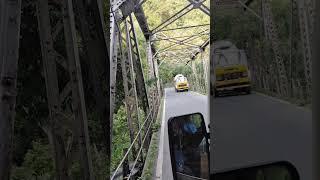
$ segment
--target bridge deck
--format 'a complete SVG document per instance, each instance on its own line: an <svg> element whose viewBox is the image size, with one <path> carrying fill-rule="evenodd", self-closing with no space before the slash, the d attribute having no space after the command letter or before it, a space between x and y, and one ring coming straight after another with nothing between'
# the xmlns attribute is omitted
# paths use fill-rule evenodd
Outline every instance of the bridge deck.
<svg viewBox="0 0 320 180"><path fill-rule="evenodd" d="M311 137L312 133L311 128L311 111L306 109L300 108L296 106L277 99L255 93L248 95L244 95L216 98L214 102L214 118L216 118L215 125L219 137L215 139L215 149L217 153L214 155L216 167L221 168L231 163L240 165L237 161L239 152L244 155L254 157L251 161L258 160L259 153L265 153L269 156L273 157L277 156L279 160L283 156L289 157L290 155L299 151L306 155L295 160L309 167L307 171L311 171L311 158ZM169 180L173 179L172 176L170 155L168 142L167 121L170 117L197 112L202 112L208 124L208 97L194 92L186 92L176 93L173 88L166 88L165 92L163 114L160 136L159 151L156 174L157 179ZM248 150L249 145L243 144L239 144L235 147L236 141L229 145L224 142L232 142L225 138L233 137L235 141L246 138L246 142L258 144L252 151ZM288 152L280 152L275 150L285 146L283 145L288 145L293 148L297 148L292 153ZM295 132L295 136L291 138L290 135L285 133L285 129L291 129L291 132ZM219 144L229 147L229 150L219 150ZM231 130L222 132L218 130L224 126L229 126L223 128ZM254 134L263 135L264 139L258 139L258 136L251 136ZM221 152L228 153L228 156L220 157ZM265 136L272 136L276 138L267 140ZM270 148L273 152L269 151L267 147L279 147L277 148ZM312 174L309 172L302 172L305 174ZM253 127L258 125L260 128ZM273 131L269 130L273 127Z"/></svg>
<svg viewBox="0 0 320 180"><path fill-rule="evenodd" d="M182 92L176 93L173 88L166 88L165 91L163 114L163 118L162 121L160 134L159 153L158 157L156 177L163 180L173 180L172 173L169 146L168 141L168 137L167 120L171 117L198 112L202 113L206 121L208 122L208 98L205 96L191 91L187 92Z"/></svg>

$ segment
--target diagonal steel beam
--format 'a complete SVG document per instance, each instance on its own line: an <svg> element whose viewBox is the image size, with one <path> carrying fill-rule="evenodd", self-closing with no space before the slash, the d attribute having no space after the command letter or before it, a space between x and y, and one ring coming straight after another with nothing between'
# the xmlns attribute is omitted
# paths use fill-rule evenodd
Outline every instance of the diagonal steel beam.
<svg viewBox="0 0 320 180"><path fill-rule="evenodd" d="M177 44L172 44L174 45L171 45L157 51L154 55L155 56L160 52L171 49L172 48L178 46ZM189 37L187 38L186 38L180 41L185 42L189 42L199 37ZM205 32L204 30L203 32ZM200 33L202 33L201 31Z"/></svg>
<svg viewBox="0 0 320 180"><path fill-rule="evenodd" d="M207 6L202 3L206 1L206 0L201 1L191 0L187 0L195 6L195 7L199 9L203 12L209 16L210 16L210 10Z"/></svg>
<svg viewBox="0 0 320 180"><path fill-rule="evenodd" d="M209 37L200 47L200 50L195 53L191 58L191 60L187 62L187 64L191 61L193 61L197 55L203 51L205 50L203 49L207 48L205 47L209 45L210 39Z"/></svg>
<svg viewBox="0 0 320 180"><path fill-rule="evenodd" d="M83 178L90 180L93 180L94 176L93 173L90 143L88 125L88 120L86 110L86 104L85 102L83 85L79 52L77 45L76 25L75 23L72 0L62 1L62 10L64 31L65 43L69 68L69 74L72 81L73 86L72 91L72 105L75 116L77 127L76 135L79 141L79 145L80 155L80 165L82 173Z"/></svg>
<svg viewBox="0 0 320 180"><path fill-rule="evenodd" d="M182 40L180 40L173 38L169 38L170 39L165 39L165 40L179 45L183 45L192 47L196 47L196 48L200 46L190 43L186 42L182 42ZM168 38L169 37L167 35L163 34L164 36Z"/></svg>
<svg viewBox="0 0 320 180"><path fill-rule="evenodd" d="M260 20L263 21L263 18L259 15L252 9L249 7L248 6L248 5L240 0L238 0L239 4L244 7L244 8L248 10L253 14Z"/></svg>
<svg viewBox="0 0 320 180"><path fill-rule="evenodd" d="M138 96L141 97L141 102L145 113L148 113L149 108L149 104L147 96L147 94L145 86L145 80L142 68L141 58L139 49L138 45L139 46L136 34L136 31L134 26L133 19L131 15L130 14L128 20L129 36L130 44L132 48L132 55L134 68L136 75L136 82L137 86Z"/></svg>
<svg viewBox="0 0 320 180"><path fill-rule="evenodd" d="M186 26L180 27L168 29L164 29L157 32L170 31L182 29L196 28L199 27L208 26L211 24L198 24L200 25Z"/></svg>
<svg viewBox="0 0 320 180"><path fill-rule="evenodd" d="M175 14L165 21L163 22L152 30L152 34L154 34L158 32L174 22L178 19L182 17L188 13L192 10L194 9L194 5L190 3L188 5L183 8Z"/></svg>
<svg viewBox="0 0 320 180"><path fill-rule="evenodd" d="M196 37L205 35L209 35L211 33L199 33L201 34L190 35L182 36L170 37L162 39L162 38L152 40L151 42L158 41L168 40L173 39L177 39L179 42L178 38L183 38L192 37Z"/></svg>

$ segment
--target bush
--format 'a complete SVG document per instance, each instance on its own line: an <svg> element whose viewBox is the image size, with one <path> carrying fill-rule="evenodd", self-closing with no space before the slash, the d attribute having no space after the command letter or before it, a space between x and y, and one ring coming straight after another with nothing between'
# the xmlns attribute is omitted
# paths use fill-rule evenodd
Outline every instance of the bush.
<svg viewBox="0 0 320 180"><path fill-rule="evenodd" d="M51 179L54 175L54 170L53 161L51 155L51 150L49 145L48 144L44 144L39 141L33 141L32 144L32 148L28 150L24 158L24 161L21 167L14 167L12 173L11 179L13 180L30 179Z"/></svg>
<svg viewBox="0 0 320 180"><path fill-rule="evenodd" d="M114 116L113 123L112 142L111 162L111 170L114 170L120 162L123 157L123 150L124 148L128 148L130 144L129 130L127 124L127 119L125 107L122 105Z"/></svg>

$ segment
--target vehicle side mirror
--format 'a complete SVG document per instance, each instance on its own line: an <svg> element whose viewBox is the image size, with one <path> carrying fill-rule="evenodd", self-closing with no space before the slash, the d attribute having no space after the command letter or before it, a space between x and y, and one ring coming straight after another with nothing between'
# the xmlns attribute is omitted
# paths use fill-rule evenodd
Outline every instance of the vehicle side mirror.
<svg viewBox="0 0 320 180"><path fill-rule="evenodd" d="M175 180L186 179L209 179L209 141L208 143L209 136L203 116L199 113L194 113L196 114L192 114L175 117L170 118L168 122L168 127L169 143L170 153L172 168L173 175Z"/></svg>

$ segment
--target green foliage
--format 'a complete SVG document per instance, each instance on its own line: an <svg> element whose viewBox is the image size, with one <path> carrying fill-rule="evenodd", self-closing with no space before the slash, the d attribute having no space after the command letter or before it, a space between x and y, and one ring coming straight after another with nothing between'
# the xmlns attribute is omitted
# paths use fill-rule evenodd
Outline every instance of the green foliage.
<svg viewBox="0 0 320 180"><path fill-rule="evenodd" d="M108 177L108 173L110 172L109 161L108 163L106 154L100 151L100 153L97 149L96 146L93 146L91 150L92 150L93 157L92 155L93 161L93 168L95 176L95 179L106 179L104 178Z"/></svg>
<svg viewBox="0 0 320 180"><path fill-rule="evenodd" d="M119 163L123 157L123 150L124 148L128 148L130 144L129 130L127 124L127 120L126 111L124 106L120 106L120 107L117 112L114 116L113 125L113 131L112 136L113 134L112 143L112 147L111 170L114 170Z"/></svg>
<svg viewBox="0 0 320 180"><path fill-rule="evenodd" d="M23 164L26 167L28 167L32 169L33 170L33 174L41 176L47 173L53 174L53 166L52 159L51 155L52 153L49 147L49 145L45 145L39 142L33 142L32 145L32 149L28 151L25 157L25 160Z"/></svg>
<svg viewBox="0 0 320 180"><path fill-rule="evenodd" d="M159 130L161 126L160 122L156 122L152 127L152 132L157 132Z"/></svg>
<svg viewBox="0 0 320 180"><path fill-rule="evenodd" d="M13 171L11 179L13 180L24 179L30 179L40 177L44 178L45 177L49 178L54 176L54 168L52 159L51 154L51 149L48 144L44 144L39 141L33 141L32 144L32 148L28 150L25 156L24 161L21 167L17 167L13 168Z"/></svg>
<svg viewBox="0 0 320 180"><path fill-rule="evenodd" d="M163 100L161 100L161 102L156 122L153 124L152 128L152 132L153 132L150 144L150 147L148 151L147 156L143 170L141 177L139 177L139 179L150 180L152 179L155 167L157 155L158 153L159 131L161 126L160 123L162 119L163 113L162 115L163 109Z"/></svg>
<svg viewBox="0 0 320 180"><path fill-rule="evenodd" d="M163 83L164 84L172 83L174 78L177 74L182 74L188 78L189 79L192 75L192 70L189 66L182 64L175 64L175 65L170 62L163 62L160 68L159 69L159 73Z"/></svg>
<svg viewBox="0 0 320 180"><path fill-rule="evenodd" d="M152 87L150 86L156 85L158 78L151 78L147 80L145 81L147 82L145 82L147 86Z"/></svg>
<svg viewBox="0 0 320 180"><path fill-rule="evenodd" d="M122 159L123 157L123 151L125 148L129 148L130 144L129 127L128 129L127 119L127 115L126 110L124 105L121 105L116 114L114 114L113 124L113 128L112 137L113 135L112 142L111 171L114 171ZM142 109L139 108L139 120L140 126L141 126L145 119L145 114ZM134 129L136 134L138 131L138 124L134 123L135 128ZM129 159L132 159L131 154L129 154Z"/></svg>
<svg viewBox="0 0 320 180"><path fill-rule="evenodd" d="M33 180L35 178L32 174L32 170L31 170L28 168L24 167L20 167L14 166L13 168L12 166L11 179L12 180L19 180L24 179Z"/></svg>

